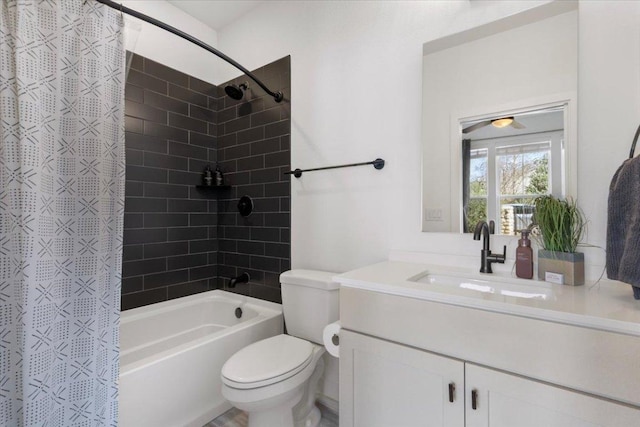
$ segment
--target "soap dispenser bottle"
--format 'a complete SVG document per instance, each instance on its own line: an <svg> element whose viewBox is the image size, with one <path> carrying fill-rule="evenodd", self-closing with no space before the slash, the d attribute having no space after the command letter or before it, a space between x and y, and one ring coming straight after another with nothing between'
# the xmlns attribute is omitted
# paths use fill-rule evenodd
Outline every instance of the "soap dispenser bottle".
<svg viewBox="0 0 640 427"><path fill-rule="evenodd" d="M216 165L216 168L214 173L215 177L215 185L218 186L223 186L224 184L224 179L223 174L219 167L219 165Z"/></svg>
<svg viewBox="0 0 640 427"><path fill-rule="evenodd" d="M518 241L518 247L516 251L516 276L520 278L529 279L533 278L533 253L530 239L528 238L529 232L528 230L523 230L521 237Z"/></svg>
<svg viewBox="0 0 640 427"><path fill-rule="evenodd" d="M210 166L206 166L205 171L204 169L202 177L203 181L203 185L207 186L211 186L213 182L213 174L211 169Z"/></svg>

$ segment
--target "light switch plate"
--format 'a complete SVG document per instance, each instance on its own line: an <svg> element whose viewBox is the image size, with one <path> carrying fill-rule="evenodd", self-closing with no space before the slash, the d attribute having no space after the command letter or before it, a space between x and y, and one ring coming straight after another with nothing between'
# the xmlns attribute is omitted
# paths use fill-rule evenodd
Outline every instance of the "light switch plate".
<svg viewBox="0 0 640 427"><path fill-rule="evenodd" d="M425 221L442 221L442 215L443 213L441 208L426 208L425 210L424 217Z"/></svg>

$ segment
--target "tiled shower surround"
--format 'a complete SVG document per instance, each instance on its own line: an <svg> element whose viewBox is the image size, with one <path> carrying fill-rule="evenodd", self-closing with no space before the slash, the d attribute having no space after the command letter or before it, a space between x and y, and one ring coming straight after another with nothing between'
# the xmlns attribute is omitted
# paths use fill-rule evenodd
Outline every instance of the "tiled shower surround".
<svg viewBox="0 0 640 427"><path fill-rule="evenodd" d="M245 76L234 79L238 83L248 81L249 88L241 101L235 101L224 94L224 84L217 87L137 55L133 55L126 85L126 160L127 164L122 299L123 310L217 288L221 288L267 300L281 302L278 273L290 268L290 179L282 173L290 168L290 58L286 57L256 70L255 74L272 90L283 90L286 99L278 104ZM214 170L217 163L223 172L228 188L199 189L204 168L209 164ZM237 210L238 198L247 194L254 200L254 212L248 217L241 217ZM251 282L228 289L228 280L246 271L250 274Z"/></svg>

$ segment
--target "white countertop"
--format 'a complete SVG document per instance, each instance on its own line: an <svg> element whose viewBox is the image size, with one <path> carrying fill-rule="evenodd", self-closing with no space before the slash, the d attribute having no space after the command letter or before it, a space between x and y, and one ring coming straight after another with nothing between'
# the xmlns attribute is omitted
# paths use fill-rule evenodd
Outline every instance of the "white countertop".
<svg viewBox="0 0 640 427"><path fill-rule="evenodd" d="M355 270L339 275L334 278L341 286L406 297L531 318L631 335L640 336L640 301L634 300L630 285L602 279L598 284L589 283L576 287L522 279L503 274L481 274L465 268L446 267L426 264L392 261L387 261ZM512 284L516 288L520 286L530 289L539 287L544 297L536 298L522 298L458 287L423 283L415 281L427 274L438 274L468 278L472 280L488 281L488 285Z"/></svg>

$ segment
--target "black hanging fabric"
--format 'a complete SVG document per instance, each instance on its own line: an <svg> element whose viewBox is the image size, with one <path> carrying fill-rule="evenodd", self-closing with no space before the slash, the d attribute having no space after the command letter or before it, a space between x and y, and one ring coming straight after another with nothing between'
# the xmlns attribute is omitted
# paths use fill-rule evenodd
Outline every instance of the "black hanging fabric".
<svg viewBox="0 0 640 427"><path fill-rule="evenodd" d="M640 268L638 268L638 259L640 259L640 197L640 157L634 157L636 143L640 134L639 126L632 143L629 159L625 160L615 173L611 182L609 191L608 206L606 253L606 263L607 277L614 280L618 280L632 285L635 300L640 300Z"/></svg>

